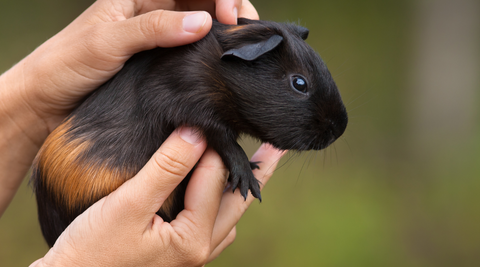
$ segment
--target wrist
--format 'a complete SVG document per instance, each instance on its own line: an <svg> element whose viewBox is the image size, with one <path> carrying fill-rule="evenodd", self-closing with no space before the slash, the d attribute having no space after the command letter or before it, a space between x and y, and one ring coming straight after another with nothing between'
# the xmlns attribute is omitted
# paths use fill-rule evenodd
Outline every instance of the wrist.
<svg viewBox="0 0 480 267"><path fill-rule="evenodd" d="M21 65L25 63L21 62L0 76L0 216L6 209L26 174L39 148L48 134L45 124L28 106L24 98L26 82L23 77Z"/></svg>

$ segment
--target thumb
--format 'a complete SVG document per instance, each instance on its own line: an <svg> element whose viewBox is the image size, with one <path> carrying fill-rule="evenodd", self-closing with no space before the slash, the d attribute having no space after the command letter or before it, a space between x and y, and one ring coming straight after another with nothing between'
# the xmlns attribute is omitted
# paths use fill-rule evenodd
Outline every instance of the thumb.
<svg viewBox="0 0 480 267"><path fill-rule="evenodd" d="M111 44L118 47L120 54L132 55L140 51L152 49L156 47L173 47L188 44L199 40L205 36L210 30L212 23L212 19L209 13L204 11L192 12L179 12L163 10L156 10L148 13L136 16L125 20L109 23L105 30L104 34L111 35L104 40L118 40L117 45Z"/></svg>
<svg viewBox="0 0 480 267"><path fill-rule="evenodd" d="M126 182L110 195L110 199L114 200L112 204L120 204L122 212L126 213L130 217L137 217L136 219L149 221L158 210L171 193L186 176L199 160L206 148L206 141L198 135L196 131L190 128L183 127L178 129L171 134L142 169L131 179Z"/></svg>

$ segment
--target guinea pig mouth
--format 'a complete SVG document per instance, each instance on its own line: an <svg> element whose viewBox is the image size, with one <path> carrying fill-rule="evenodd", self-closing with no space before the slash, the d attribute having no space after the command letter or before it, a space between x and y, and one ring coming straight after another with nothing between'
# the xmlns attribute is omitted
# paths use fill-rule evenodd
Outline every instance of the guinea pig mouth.
<svg viewBox="0 0 480 267"><path fill-rule="evenodd" d="M324 133L326 134L318 135L318 134L307 139L310 141L300 141L298 140L285 146L285 144L280 146L275 144L273 144L276 148L286 150L306 151L309 150L321 150L326 148L336 141L337 137L330 133Z"/></svg>
<svg viewBox="0 0 480 267"><path fill-rule="evenodd" d="M266 138L262 140L271 144L278 149L287 150L305 151L308 150L321 150L326 148L336 141L345 132L348 120L346 114L340 119L324 119L320 124L319 130L311 126L299 132L292 132L287 135L280 135L270 139Z"/></svg>
<svg viewBox="0 0 480 267"><path fill-rule="evenodd" d="M337 139L337 138L331 135L328 137L324 138L320 138L317 142L313 142L305 149L302 150L321 150L326 148L336 141Z"/></svg>
<svg viewBox="0 0 480 267"><path fill-rule="evenodd" d="M327 128L322 135L318 136L317 139L318 141L313 144L311 145L313 146L308 149L319 150L324 149L331 145L333 143L341 136L342 136L346 129L348 119L347 115L340 120L333 120L327 119L328 124Z"/></svg>
<svg viewBox="0 0 480 267"><path fill-rule="evenodd" d="M331 134L329 139L326 139L326 140L325 144L318 149L319 150L327 148L329 146L335 142L338 138L338 137L332 134Z"/></svg>

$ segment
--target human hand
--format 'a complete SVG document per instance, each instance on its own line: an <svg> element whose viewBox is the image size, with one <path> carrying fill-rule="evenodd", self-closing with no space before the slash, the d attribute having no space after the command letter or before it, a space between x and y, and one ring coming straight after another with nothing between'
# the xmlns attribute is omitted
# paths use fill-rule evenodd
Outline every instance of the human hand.
<svg viewBox="0 0 480 267"><path fill-rule="evenodd" d="M182 128L173 133L164 143L140 172L113 192L96 203L75 219L59 238L55 244L43 258L33 263L31 267L50 266L200 266L212 260L235 239L235 226L254 198L250 195L245 202L237 190L235 194L228 190L224 190L228 173L217 153L206 147L206 141L195 134L188 128ZM185 198L185 209L170 223L165 222L155 213L173 190L194 166L200 159L188 185ZM251 161L261 161L259 170L254 170L254 174L260 181L262 185L266 184L283 153L268 145L262 145Z"/></svg>
<svg viewBox="0 0 480 267"><path fill-rule="evenodd" d="M71 111L85 96L110 78L122 68L124 63L135 53L157 47L167 47L178 46L194 42L205 36L211 28L212 20L211 15L205 11L183 12L176 11L208 10L222 23L236 24L235 8L239 16L258 18L256 11L248 0L168 0L164 1L144 0L98 0L67 27L43 44L13 68L12 72L17 71L17 79L22 80L21 99L15 102L26 106L26 110L32 111L45 126L43 135L37 132L29 138L40 144L46 137Z"/></svg>

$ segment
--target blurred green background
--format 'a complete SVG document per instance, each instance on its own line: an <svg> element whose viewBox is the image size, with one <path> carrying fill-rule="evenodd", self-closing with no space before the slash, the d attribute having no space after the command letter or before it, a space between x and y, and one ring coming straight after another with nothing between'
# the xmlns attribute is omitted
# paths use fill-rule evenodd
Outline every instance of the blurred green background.
<svg viewBox="0 0 480 267"><path fill-rule="evenodd" d="M350 123L344 136L325 151L287 155L262 194L264 201L254 203L237 226L237 239L211 266L480 266L480 122L479 118L480 64L480 1L476 0L363 0L344 0L328 1L318 0L276 1L252 0L262 19L297 23L310 29L308 41L326 62L336 81L349 112ZM64 27L90 5L93 1L23 0L10 1L0 0L0 73L6 70ZM26 180L0 222L0 266L26 266L46 253L47 248L41 236L37 220L35 202ZM251 155L257 144L247 139L243 144Z"/></svg>

